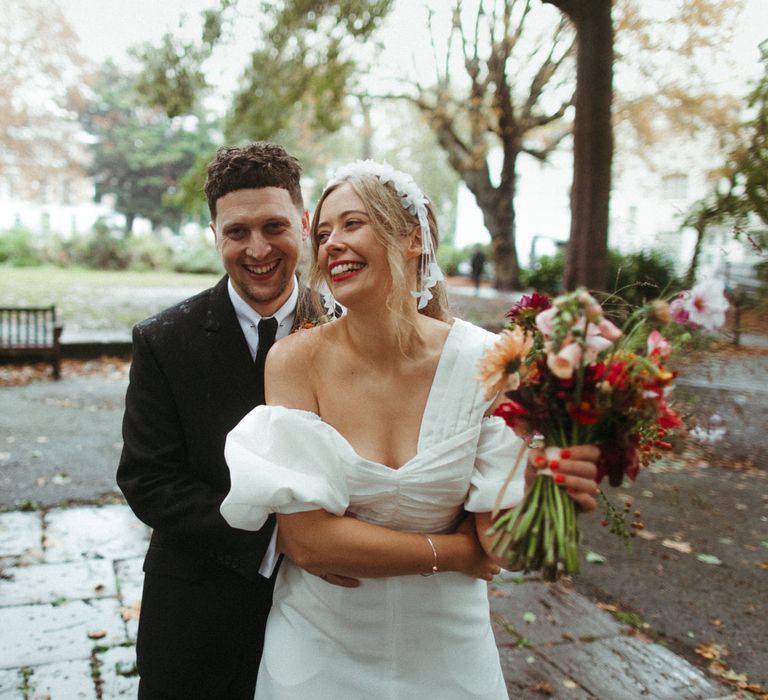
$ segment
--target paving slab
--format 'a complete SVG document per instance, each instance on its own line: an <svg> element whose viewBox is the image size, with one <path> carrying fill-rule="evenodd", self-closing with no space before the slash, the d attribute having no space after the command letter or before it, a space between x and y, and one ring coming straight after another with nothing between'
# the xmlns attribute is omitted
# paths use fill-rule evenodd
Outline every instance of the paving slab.
<svg viewBox="0 0 768 700"><path fill-rule="evenodd" d="M4 670L0 670L0 700L20 700L23 696L22 692L18 689L22 681L21 675L18 669L8 669Z"/></svg>
<svg viewBox="0 0 768 700"><path fill-rule="evenodd" d="M135 517L130 509L121 505L107 505L96 507L84 507L69 509L54 509L47 511L45 519L45 543L44 562L49 563L72 561L83 559L123 559L142 555L146 552L149 535L149 529Z"/></svg>
<svg viewBox="0 0 768 700"><path fill-rule="evenodd" d="M559 584L551 584L538 581L525 581L521 583L501 580L493 584L490 591L490 605L492 616L497 624L514 638L525 638L535 645L563 642L563 632L567 631L570 639L590 639L613 636L621 633L622 627L611 615L600 609L583 597Z"/></svg>
<svg viewBox="0 0 768 700"><path fill-rule="evenodd" d="M117 591L114 568L112 562L105 560L86 560L61 564L45 564L26 566L16 566L5 569L3 585L0 589L0 608L5 606L50 603L71 600L116 597Z"/></svg>
<svg viewBox="0 0 768 700"><path fill-rule="evenodd" d="M564 674L544 657L537 655L532 649L500 646L499 651L503 671L510 698L526 700L540 700L545 697L557 700L593 700L591 696L572 678Z"/></svg>
<svg viewBox="0 0 768 700"><path fill-rule="evenodd" d="M88 659L95 645L115 646L128 641L125 628L122 621L117 600L105 599L90 602L74 601L58 605L34 605L0 608L0 668L7 669L80 659ZM104 632L104 636L95 641L87 635L93 632Z"/></svg>
<svg viewBox="0 0 768 700"><path fill-rule="evenodd" d="M142 567L144 556L115 562L119 595L123 617L129 640L136 642L138 628L138 619L143 591L143 583L144 575Z"/></svg>
<svg viewBox="0 0 768 700"><path fill-rule="evenodd" d="M32 669L32 674L27 683L31 689L29 700L41 699L54 700L97 700L96 686L91 676L90 660L79 660L53 663L37 666Z"/></svg>
<svg viewBox="0 0 768 700"><path fill-rule="evenodd" d="M659 644L642 641L635 637L621 636L607 639L550 646L543 652L548 660L558 667L563 674L575 676L593 697L614 700L636 700L640 698L652 698L656 700L700 700L722 697L728 694L728 689L723 686L715 686L697 669Z"/></svg>
<svg viewBox="0 0 768 700"><path fill-rule="evenodd" d="M135 662L135 649L131 647L114 647L97 656L101 665L100 667L102 700L111 700L115 698L137 698L139 679L136 671Z"/></svg>
<svg viewBox="0 0 768 700"><path fill-rule="evenodd" d="M42 548L43 526L42 515L38 512L9 512L0 514L0 558L12 558L22 560L26 563L42 560Z"/></svg>

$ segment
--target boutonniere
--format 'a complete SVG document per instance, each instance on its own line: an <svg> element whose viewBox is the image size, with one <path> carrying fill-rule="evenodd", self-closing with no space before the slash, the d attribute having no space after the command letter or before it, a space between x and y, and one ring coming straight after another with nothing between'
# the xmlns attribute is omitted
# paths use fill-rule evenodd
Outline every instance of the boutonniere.
<svg viewBox="0 0 768 700"><path fill-rule="evenodd" d="M328 314L324 314L313 319L305 321L299 325L296 329L296 331L305 330L313 328L324 324L334 320L334 317Z"/></svg>

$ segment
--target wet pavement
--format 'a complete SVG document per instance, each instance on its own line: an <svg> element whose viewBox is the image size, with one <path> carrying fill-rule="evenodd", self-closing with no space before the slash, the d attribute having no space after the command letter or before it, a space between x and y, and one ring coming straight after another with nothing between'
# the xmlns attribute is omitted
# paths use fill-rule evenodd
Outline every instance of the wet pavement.
<svg viewBox="0 0 768 700"><path fill-rule="evenodd" d="M116 504L0 513L0 699L101 700L136 697L137 687L134 648L141 595L141 564L150 531L135 518L127 506ZM507 574L489 587L495 630L511 698L598 698L602 700L734 698L738 697L662 646L633 635L632 630L582 596L559 584L546 584Z"/></svg>
<svg viewBox="0 0 768 700"><path fill-rule="evenodd" d="M60 382L47 381L0 389L0 506L8 511L0 513L0 700L49 700L136 698L135 641L143 575L140 568L150 533L120 500L113 481L120 447L120 423L127 380L126 365L98 375L64 376ZM511 698L562 698L611 700L748 698L703 672L662 645L649 640L573 589L506 574L489 588L496 636ZM718 360L682 385L726 388L734 402L744 391L765 392L768 384L768 357L760 356L741 366Z"/></svg>

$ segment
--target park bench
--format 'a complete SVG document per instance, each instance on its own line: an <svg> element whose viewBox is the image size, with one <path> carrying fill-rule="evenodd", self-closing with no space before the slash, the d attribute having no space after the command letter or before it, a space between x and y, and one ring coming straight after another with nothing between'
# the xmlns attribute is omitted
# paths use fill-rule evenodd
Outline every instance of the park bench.
<svg viewBox="0 0 768 700"><path fill-rule="evenodd" d="M34 358L38 358L49 361L52 365L54 379L60 379L61 351L60 337L62 332L62 325L57 323L55 306L48 307L0 307L0 358L9 358L22 361Z"/></svg>

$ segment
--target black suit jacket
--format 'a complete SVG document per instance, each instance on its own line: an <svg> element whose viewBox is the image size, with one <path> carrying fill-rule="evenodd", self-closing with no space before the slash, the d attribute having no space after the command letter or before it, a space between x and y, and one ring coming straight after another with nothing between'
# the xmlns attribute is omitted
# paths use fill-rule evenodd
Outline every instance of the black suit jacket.
<svg viewBox="0 0 768 700"><path fill-rule="evenodd" d="M273 583L256 572L275 526L271 520L258 533L231 529L218 510L229 488L229 474L223 454L226 435L254 405L264 377L258 375L228 294L226 275L217 285L138 324L133 331L133 356L123 424L124 445L116 479L134 513L154 530L144 565L145 581L137 645L138 670L144 682L178 698L252 698ZM310 307L307 290L301 290L295 325L301 322L303 310Z"/></svg>

